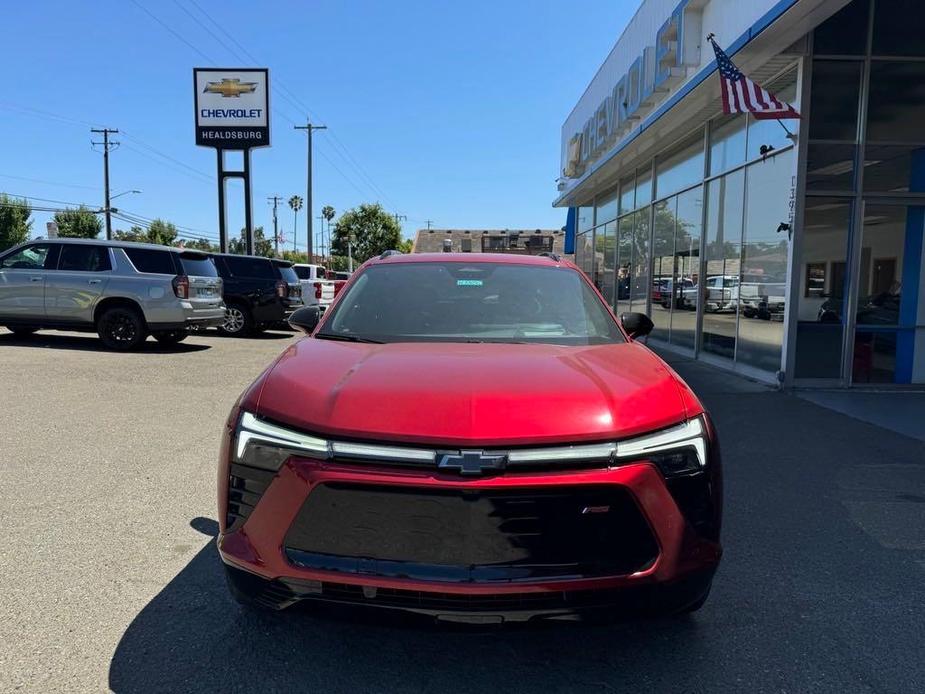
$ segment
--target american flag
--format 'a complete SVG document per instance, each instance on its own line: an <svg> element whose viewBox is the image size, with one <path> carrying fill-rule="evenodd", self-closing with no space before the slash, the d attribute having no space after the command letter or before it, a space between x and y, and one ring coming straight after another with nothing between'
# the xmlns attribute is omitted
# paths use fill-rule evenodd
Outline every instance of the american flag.
<svg viewBox="0 0 925 694"><path fill-rule="evenodd" d="M722 92L723 110L725 114L751 112L756 119L799 119L800 115L792 105L781 101L774 95L746 77L732 62L726 54L719 46L711 34L708 38L713 46L719 71Z"/></svg>

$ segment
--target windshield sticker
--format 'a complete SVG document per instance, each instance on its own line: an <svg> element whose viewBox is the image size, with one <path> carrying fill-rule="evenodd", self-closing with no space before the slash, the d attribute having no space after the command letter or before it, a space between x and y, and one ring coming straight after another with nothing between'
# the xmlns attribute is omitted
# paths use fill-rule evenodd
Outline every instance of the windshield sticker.
<svg viewBox="0 0 925 694"><path fill-rule="evenodd" d="M456 282L457 286L483 286L483 280L473 279L458 279Z"/></svg>

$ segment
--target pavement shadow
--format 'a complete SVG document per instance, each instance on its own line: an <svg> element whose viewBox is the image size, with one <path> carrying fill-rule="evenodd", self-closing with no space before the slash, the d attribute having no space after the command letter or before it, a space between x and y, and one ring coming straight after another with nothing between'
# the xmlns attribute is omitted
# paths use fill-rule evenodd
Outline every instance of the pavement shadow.
<svg viewBox="0 0 925 694"><path fill-rule="evenodd" d="M713 658L713 645L697 638L697 617L621 622L604 625L552 623L520 628L474 629L435 625L429 621L390 618L377 613L326 613L296 608L277 614L254 613L242 609L227 595L221 563L212 540L194 558L132 621L118 644L110 664L109 686L114 692L311 691L474 691L565 691L610 689L613 681L622 686L652 684L653 665L668 660L694 667ZM214 537L217 523L200 517L190 525Z"/></svg>
<svg viewBox="0 0 925 694"><path fill-rule="evenodd" d="M76 351L109 352L103 345L97 336L91 333L81 334L62 334L39 332L30 336L24 337L17 336L12 333L0 333L0 347L9 346ZM166 354L189 353L211 349L210 345L188 343L184 342L167 346L149 338L137 348L127 353Z"/></svg>

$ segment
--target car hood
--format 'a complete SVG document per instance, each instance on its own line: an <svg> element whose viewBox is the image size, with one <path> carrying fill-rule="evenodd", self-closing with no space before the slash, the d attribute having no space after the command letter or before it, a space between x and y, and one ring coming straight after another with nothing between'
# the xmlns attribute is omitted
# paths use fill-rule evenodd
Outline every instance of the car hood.
<svg viewBox="0 0 925 694"><path fill-rule="evenodd" d="M542 345L423 343L363 344L305 338L291 345L265 374L257 404L257 414L305 431L346 438L429 444L484 446L566 443L626 437L675 424L696 413L697 400L656 355L637 343L582 347Z"/></svg>

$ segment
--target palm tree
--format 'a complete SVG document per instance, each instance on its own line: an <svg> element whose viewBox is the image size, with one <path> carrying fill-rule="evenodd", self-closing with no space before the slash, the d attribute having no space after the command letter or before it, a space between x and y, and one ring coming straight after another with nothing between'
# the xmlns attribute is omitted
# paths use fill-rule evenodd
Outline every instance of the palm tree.
<svg viewBox="0 0 925 694"><path fill-rule="evenodd" d="M332 244L330 224L335 215L335 211L333 207L329 205L325 205L322 209L321 213L323 218L327 223L328 235L328 245L329 249ZM328 253L329 260L328 261L330 265L330 250Z"/></svg>
<svg viewBox="0 0 925 694"><path fill-rule="evenodd" d="M297 195L293 195L288 199L288 204L294 212L293 242L293 251L296 250L297 226L297 217L298 211L302 209L303 205L303 199Z"/></svg>

